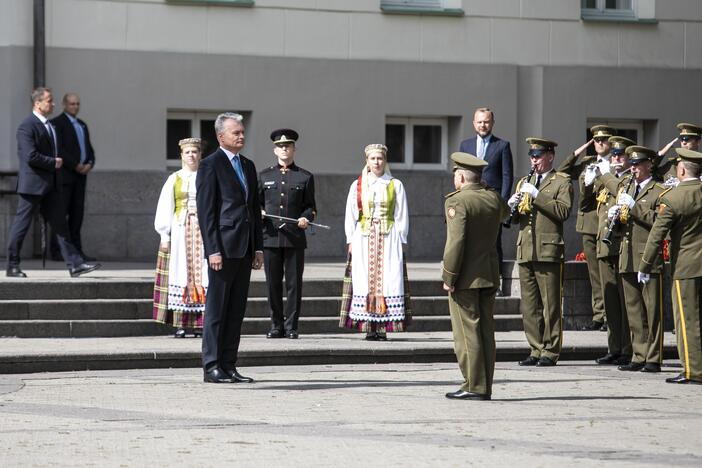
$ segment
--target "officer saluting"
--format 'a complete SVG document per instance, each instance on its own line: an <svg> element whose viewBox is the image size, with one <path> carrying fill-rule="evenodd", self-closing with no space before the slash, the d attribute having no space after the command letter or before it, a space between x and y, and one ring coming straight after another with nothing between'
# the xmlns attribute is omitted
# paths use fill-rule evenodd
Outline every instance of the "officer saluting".
<svg viewBox="0 0 702 468"><path fill-rule="evenodd" d="M259 198L262 203L264 248L264 267L268 288L268 301L271 312L271 329L267 334L267 338L298 338L298 322L300 314L302 294L302 279L304 267L304 251L306 247L305 231L316 215L313 175L295 164L294 159L298 133L290 129L279 129L272 132L270 137L274 145L274 153L277 157L278 163L263 170L259 175ZM296 219L298 224L265 217L266 214ZM286 304L283 311L282 290L283 275L285 276Z"/></svg>
<svg viewBox="0 0 702 468"><path fill-rule="evenodd" d="M446 196L445 213L447 225L447 237L443 260L443 287L449 294L449 304L456 356L465 382L458 391L445 394L448 399L490 400L491 396L495 361L494 318L495 296L499 283L499 267L496 243L501 221L508 215L508 208L499 193L487 187L480 181L482 171L489 163L470 154L458 152L451 155L454 165L454 184L456 191Z"/></svg>
<svg viewBox="0 0 702 468"><path fill-rule="evenodd" d="M661 253L661 247L666 235L670 233L670 254L671 274L673 282L671 294L675 319L675 325L678 351L684 370L680 375L666 379L667 383L689 384L702 384L702 340L700 331L702 304L702 184L699 179L702 172L702 153L682 148L675 148L681 160L677 163L676 174L680 184L661 195L657 216L649 235L639 267L638 280L644 283L648 282Z"/></svg>

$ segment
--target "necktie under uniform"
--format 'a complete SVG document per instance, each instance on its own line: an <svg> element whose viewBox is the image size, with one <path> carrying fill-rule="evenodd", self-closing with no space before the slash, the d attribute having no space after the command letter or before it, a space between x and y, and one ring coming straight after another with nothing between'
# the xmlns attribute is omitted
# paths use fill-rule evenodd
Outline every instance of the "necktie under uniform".
<svg viewBox="0 0 702 468"><path fill-rule="evenodd" d="M539 174L537 176L536 184L535 182L535 186L537 189L540 185L541 180L543 175Z"/></svg>
<svg viewBox="0 0 702 468"><path fill-rule="evenodd" d="M633 197L634 199L635 201L640 191L640 186L641 185L637 184L636 185Z"/></svg>
<svg viewBox="0 0 702 468"><path fill-rule="evenodd" d="M235 171L244 191L246 196L248 196L248 189L245 178L239 155L235 155L232 159L232 165Z"/></svg>

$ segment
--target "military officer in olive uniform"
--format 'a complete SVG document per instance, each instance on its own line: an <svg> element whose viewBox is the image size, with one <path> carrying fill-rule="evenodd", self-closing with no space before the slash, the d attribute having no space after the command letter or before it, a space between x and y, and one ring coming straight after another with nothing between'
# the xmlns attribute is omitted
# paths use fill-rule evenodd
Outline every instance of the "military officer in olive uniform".
<svg viewBox="0 0 702 468"><path fill-rule="evenodd" d="M601 178L602 174L613 172L613 177L625 183L631 178L629 159L625 151L627 147L633 145L633 141L623 137L610 137L611 153L609 161L604 159L586 170L585 179L586 185L592 184L596 196L598 220L597 254L600 282L608 324L608 354L595 360L599 364L627 365L631 362L632 348L621 277L618 270L619 264L619 251L622 234L621 230L615 230L608 234L609 223L608 218L609 209L617 204L617 191L612 192L606 187Z"/></svg>
<svg viewBox="0 0 702 468"><path fill-rule="evenodd" d="M259 197L263 214L264 267L268 288L268 301L271 313L271 330L266 334L268 338L298 338L298 325L302 300L302 281L304 266L304 251L306 247L306 238L305 231L316 215L314 179L312 174L296 165L294 161L298 133L290 129L279 129L272 132L270 136L278 163L261 171L259 175ZM266 214L296 219L296 223L287 222L265 216ZM283 308L282 291L283 276L285 277L286 303Z"/></svg>
<svg viewBox="0 0 702 468"><path fill-rule="evenodd" d="M465 382L458 391L445 394L447 398L460 399L490 400L491 396L495 361L494 317L495 297L499 284L499 265L496 242L501 223L508 213L508 208L499 193L481 183L481 173L487 162L470 154L458 152L451 155L454 165L454 183L456 191L446 196L445 211L447 227L447 238L444 252L442 277L444 289L449 292L449 304L456 356Z"/></svg>
<svg viewBox="0 0 702 468"><path fill-rule="evenodd" d="M519 224L516 259L518 264L521 290L520 308L523 318L525 333L531 349L530 355L518 364L524 366L554 366L558 361L562 345L562 296L564 257L563 224L570 215L573 197L573 190L568 174L553 171L556 143L550 140L534 137L525 139L529 145L529 155L534 172L531 177L524 177L518 182L516 193L507 201L511 208L517 207L517 212L511 221Z"/></svg>
<svg viewBox="0 0 702 468"><path fill-rule="evenodd" d="M599 265L597 261L597 238L598 223L596 195L592 186L584 186L584 172L587 167L602 160L610 158L610 147L609 138L614 135L614 129L605 125L595 125L590 130L593 138L574 151L556 170L567 174L574 180L578 180L579 190L579 198L576 225L576 231L582 235L583 250L587 264L592 294L591 298L592 314L592 319L591 323L583 327L583 330L606 330L605 320L606 320L602 291L600 284ZM586 155L578 162L579 156L584 153L592 143L597 154L592 156Z"/></svg>
<svg viewBox="0 0 702 468"><path fill-rule="evenodd" d="M645 247L649 232L655 220L660 195L666 191L666 187L654 181L651 174L652 161L657 155L656 151L640 146L628 146L625 152L629 155L632 177L625 180L619 179L609 173L601 175L601 181L611 193L617 193L617 204L609 209L608 220L621 234L618 269L621 279L629 327L631 334L633 355L630 363L620 365L618 369L624 371L660 372L662 359L663 343L662 314L662 259L658 258L651 268L650 280L646 285L638 283L637 274L640 259Z"/></svg>
<svg viewBox="0 0 702 468"><path fill-rule="evenodd" d="M674 166L678 159L677 155L672 156L667 160L664 159L665 155L677 141L680 141L680 147L686 149L694 151L699 151L700 145L700 139L702 136L702 127L694 124L686 123L678 123L679 136L670 141L667 145L658 152L658 157L654 161L654 175L669 186L673 186L677 182L676 173L676 169Z"/></svg>
<svg viewBox="0 0 702 468"><path fill-rule="evenodd" d="M673 281L671 295L673 304L678 352L683 365L683 371L680 375L666 379L667 383L690 384L702 384L702 340L701 336L702 288L702 184L699 179L702 172L702 153L678 147L676 151L681 158L676 167L676 174L680 184L660 196L658 215L650 232L639 267L639 280L645 283L649 281L661 254L661 247L666 235L670 234L670 257L671 273Z"/></svg>

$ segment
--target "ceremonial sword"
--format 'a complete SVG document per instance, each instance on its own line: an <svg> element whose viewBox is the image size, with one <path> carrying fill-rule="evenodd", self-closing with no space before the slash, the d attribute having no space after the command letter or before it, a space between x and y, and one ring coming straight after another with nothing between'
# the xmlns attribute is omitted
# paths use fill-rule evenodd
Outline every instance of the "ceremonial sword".
<svg viewBox="0 0 702 468"><path fill-rule="evenodd" d="M294 223L297 224L299 220L292 218L286 217L268 214L267 213L262 216L266 217L283 221L290 223ZM310 225L330 230L332 228L329 226L325 225L307 221Z"/></svg>

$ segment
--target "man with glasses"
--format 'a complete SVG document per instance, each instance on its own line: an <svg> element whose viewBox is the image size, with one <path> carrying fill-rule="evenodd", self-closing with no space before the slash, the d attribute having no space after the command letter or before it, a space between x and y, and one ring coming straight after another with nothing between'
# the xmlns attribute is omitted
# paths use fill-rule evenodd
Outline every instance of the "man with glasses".
<svg viewBox="0 0 702 468"><path fill-rule="evenodd" d="M266 338L284 338L297 339L302 295L302 281L306 243L305 231L316 215L316 210L313 175L308 171L296 165L294 161L298 133L290 129L279 129L273 131L270 136L274 146L273 150L278 163L263 170L259 175L259 197L263 216L264 267L268 288L268 302L270 309L272 324ZM283 276L285 277L286 303L283 308L282 291ZM264 216L272 215L295 219L296 223Z"/></svg>
<svg viewBox="0 0 702 468"><path fill-rule="evenodd" d="M614 129L605 125L595 125L589 130L594 137L577 149L558 167L557 171L567 173L574 180L578 180L579 190L579 199L576 226L576 231L582 235L583 250L587 264L592 293L591 297L592 315L591 323L583 327L583 330L601 330L606 331L606 316L597 258L597 241L598 223L596 193L591 186L584 186L585 169L603 159L608 159L610 154L610 144L608 140L614 133ZM578 163L578 159L590 145L594 145L595 155L584 155Z"/></svg>
<svg viewBox="0 0 702 468"><path fill-rule="evenodd" d="M654 161L654 176L663 181L668 186L675 186L678 181L676 174L675 163L679 160L677 155L671 157L667 160L664 160L665 155L673 146L679 140L681 148L693 151L699 151L700 145L700 139L702 135L702 127L694 124L686 123L679 123L677 126L680 135L672 140L658 152L658 157Z"/></svg>
<svg viewBox="0 0 702 468"><path fill-rule="evenodd" d="M573 191L569 176L553 170L556 142L547 139L530 137L526 139L529 146L529 154L533 175L520 179L515 193L508 201L509 206L517 211L511 222L519 225L516 256L518 265L521 291L520 309L523 317L524 329L531 351L527 358L518 363L522 366L555 366L558 360L562 346L562 297L564 254L563 224L569 217L572 205Z"/></svg>
<svg viewBox="0 0 702 468"><path fill-rule="evenodd" d="M609 224L608 215L610 208L616 205L618 193L610 191L601 180L600 175L612 172L615 178L625 184L631 176L628 155L625 151L628 146L635 145L633 141L623 137L610 137L610 160L604 159L587 169L585 175L585 185L591 187L596 196L596 210L598 215L597 256L601 290L608 323L608 353L595 361L600 364L626 365L630 363L632 351L630 334L622 289L622 284L618 269L619 261L619 245L621 241L621 232L617 230L608 234Z"/></svg>

